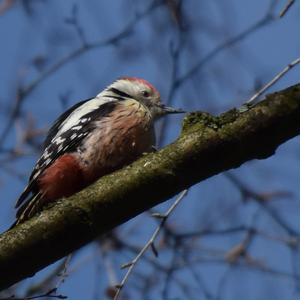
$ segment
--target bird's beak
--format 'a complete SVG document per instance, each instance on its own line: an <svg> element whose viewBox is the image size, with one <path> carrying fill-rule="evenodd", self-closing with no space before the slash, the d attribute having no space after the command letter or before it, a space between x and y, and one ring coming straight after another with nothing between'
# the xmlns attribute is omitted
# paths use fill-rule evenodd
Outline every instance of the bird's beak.
<svg viewBox="0 0 300 300"><path fill-rule="evenodd" d="M161 109L162 109L164 113L169 114L181 113L185 113L185 111L181 109L178 109L170 107L163 105L162 104Z"/></svg>

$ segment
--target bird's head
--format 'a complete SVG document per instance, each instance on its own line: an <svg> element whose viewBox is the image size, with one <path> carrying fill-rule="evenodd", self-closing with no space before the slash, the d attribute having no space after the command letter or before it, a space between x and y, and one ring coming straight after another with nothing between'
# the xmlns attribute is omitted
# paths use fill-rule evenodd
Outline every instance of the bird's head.
<svg viewBox="0 0 300 300"><path fill-rule="evenodd" d="M146 80L134 77L122 77L114 82L113 84L108 87L108 90L116 94L120 97L125 98L130 98L134 99L138 101L149 109L153 118L156 119L164 115L174 113L183 113L183 110L165 106L161 101L160 94L156 88Z"/></svg>

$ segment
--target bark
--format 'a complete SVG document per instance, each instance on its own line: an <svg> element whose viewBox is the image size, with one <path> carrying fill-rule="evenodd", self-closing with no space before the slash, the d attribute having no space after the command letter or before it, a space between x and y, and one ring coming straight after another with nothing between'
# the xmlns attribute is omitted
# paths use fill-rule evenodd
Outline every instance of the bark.
<svg viewBox="0 0 300 300"><path fill-rule="evenodd" d="M27 277L32 276L38 271L91 241L96 237L110 230L116 226L175 195L180 191L216 174L237 167L246 162L253 159L264 159L274 154L277 147L281 144L300 133L300 84L284 90L267 96L265 100L242 114L234 109L217 117L201 112L193 112L184 118L182 132L176 141L156 153L146 155L128 167L102 178L91 186L71 197L59 202L43 212L38 216L0 235L0 288L3 289Z"/></svg>

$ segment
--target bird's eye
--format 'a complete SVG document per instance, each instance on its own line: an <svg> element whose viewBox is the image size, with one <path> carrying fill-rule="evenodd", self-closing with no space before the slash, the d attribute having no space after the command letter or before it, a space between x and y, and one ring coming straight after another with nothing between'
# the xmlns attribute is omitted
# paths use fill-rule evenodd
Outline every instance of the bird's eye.
<svg viewBox="0 0 300 300"><path fill-rule="evenodd" d="M143 92L142 90L142 95L145 97L149 97L150 95L150 93L148 91L144 90Z"/></svg>

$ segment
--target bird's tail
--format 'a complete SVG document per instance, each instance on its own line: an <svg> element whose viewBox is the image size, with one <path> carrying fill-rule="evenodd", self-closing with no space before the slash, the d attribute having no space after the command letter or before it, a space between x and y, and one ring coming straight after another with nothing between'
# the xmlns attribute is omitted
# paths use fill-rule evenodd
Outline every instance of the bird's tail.
<svg viewBox="0 0 300 300"><path fill-rule="evenodd" d="M10 226L9 230L16 226L17 225L27 220L35 215L42 208L43 204L42 197L43 199L42 194L38 192L30 197L18 210L16 216L16 221Z"/></svg>

